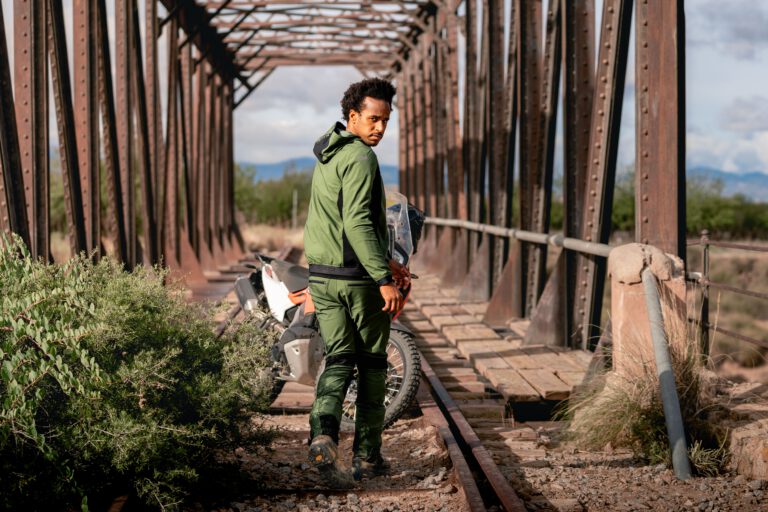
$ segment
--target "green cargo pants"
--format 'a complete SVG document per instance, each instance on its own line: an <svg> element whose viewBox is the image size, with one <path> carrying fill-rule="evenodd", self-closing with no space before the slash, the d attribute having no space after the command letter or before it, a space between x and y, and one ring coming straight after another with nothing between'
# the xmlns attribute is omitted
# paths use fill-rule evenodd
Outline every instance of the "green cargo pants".
<svg viewBox="0 0 768 512"><path fill-rule="evenodd" d="M380 453L385 408L384 403L387 368L386 351L389 336L390 315L382 310L384 302L377 285L372 281L333 279L311 276L309 282L311 296L315 305L321 333L325 343L326 359L325 368L317 383L315 399L310 414L310 438L322 434L329 435L338 443L339 430L343 402L356 366L358 373L358 392L356 404L355 436L353 446L354 455L367 460L374 460Z"/></svg>

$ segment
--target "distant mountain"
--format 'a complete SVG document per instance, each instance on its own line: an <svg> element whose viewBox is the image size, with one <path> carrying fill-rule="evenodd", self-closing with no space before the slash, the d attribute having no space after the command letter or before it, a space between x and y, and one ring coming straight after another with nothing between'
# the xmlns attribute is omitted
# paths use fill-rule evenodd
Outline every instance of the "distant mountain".
<svg viewBox="0 0 768 512"><path fill-rule="evenodd" d="M740 194L756 202L768 202L768 175L760 172L740 173L732 173L708 167L700 166L688 169L688 177L701 178L708 180L716 180L722 182L724 188L722 193L727 196Z"/></svg>
<svg viewBox="0 0 768 512"><path fill-rule="evenodd" d="M304 171L313 169L316 161L315 157L300 157L273 163L263 163L239 162L239 166L254 167L256 170L255 181L279 179L288 170ZM396 185L398 182L398 167L391 165L380 165L383 182L387 185Z"/></svg>
<svg viewBox="0 0 768 512"><path fill-rule="evenodd" d="M732 173L704 166L699 166L687 169L688 177L710 180L717 180L722 182L724 188L723 192L726 196L741 194L756 202L768 202L768 174L758 172L742 173ZM300 157L273 163L260 163L242 162L238 164L256 168L256 181L278 179L288 170L304 171L313 169L316 161L315 157ZM386 185L396 185L398 181L398 167L391 165L381 165L382 177Z"/></svg>

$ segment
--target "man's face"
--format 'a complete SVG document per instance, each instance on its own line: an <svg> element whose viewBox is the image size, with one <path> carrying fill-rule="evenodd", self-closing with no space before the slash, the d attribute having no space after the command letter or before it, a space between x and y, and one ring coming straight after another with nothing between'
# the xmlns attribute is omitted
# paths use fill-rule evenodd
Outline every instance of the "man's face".
<svg viewBox="0 0 768 512"><path fill-rule="evenodd" d="M349 113L349 118L347 126L347 130L360 137L365 144L371 146L375 146L382 140L388 122L390 117L391 110L389 105L386 101L369 97L365 97L360 112L352 109Z"/></svg>

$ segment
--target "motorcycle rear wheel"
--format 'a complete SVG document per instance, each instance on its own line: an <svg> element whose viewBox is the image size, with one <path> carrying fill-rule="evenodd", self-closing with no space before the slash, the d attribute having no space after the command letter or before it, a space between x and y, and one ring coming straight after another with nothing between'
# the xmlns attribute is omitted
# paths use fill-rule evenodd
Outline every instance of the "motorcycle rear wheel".
<svg viewBox="0 0 768 512"><path fill-rule="evenodd" d="M406 410L412 402L417 392L420 380L421 371L420 364L420 355L412 336L404 332L396 330L391 330L387 347L387 361L388 365L386 385L384 429L388 427L396 421ZM342 415L341 428L345 431L354 430L356 408L357 390L357 381L356 374L348 389L342 408Z"/></svg>

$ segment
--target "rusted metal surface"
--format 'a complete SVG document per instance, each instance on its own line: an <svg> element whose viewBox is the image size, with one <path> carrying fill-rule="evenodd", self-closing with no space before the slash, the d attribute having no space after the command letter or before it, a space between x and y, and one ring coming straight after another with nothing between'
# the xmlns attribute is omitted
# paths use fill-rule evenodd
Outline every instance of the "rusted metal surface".
<svg viewBox="0 0 768 512"><path fill-rule="evenodd" d="M603 5L600 39L590 134L589 155L589 166L583 206L582 237L587 242L607 243L610 233L611 211L625 79L632 6L631 0L606 0ZM576 264L576 284L574 294L572 339L570 345L581 348L593 347L599 336L600 316L605 274L605 261L579 255Z"/></svg>
<svg viewBox="0 0 768 512"><path fill-rule="evenodd" d="M589 165L590 122L592 109L594 78L594 0L563 1L562 5L563 25L563 124L564 130L563 187L563 229L566 237L580 237L582 233L582 223L584 216L585 190ZM577 254L565 250L565 271L562 284L566 302L565 311L565 333L574 332L574 316L572 312L576 303L574 299L576 287L577 263Z"/></svg>
<svg viewBox="0 0 768 512"><path fill-rule="evenodd" d="M67 213L70 243L73 253L77 254L88 249L87 242L85 216L80 174L80 168L75 135L75 123L72 99L72 92L68 62L63 9L61 3L56 0L49 0L47 21L48 45L51 62L52 81L58 131L65 204L65 209Z"/></svg>
<svg viewBox="0 0 768 512"><path fill-rule="evenodd" d="M134 134L132 118L133 114L133 87L131 57L133 26L132 22L133 10L132 5L134 0L115 0L115 89L115 108L121 189L122 193L123 214L126 236L126 251L125 262L130 268L138 263L137 254L137 240L135 206L134 165Z"/></svg>
<svg viewBox="0 0 768 512"><path fill-rule="evenodd" d="M48 259L50 252L49 217L49 167L48 144L48 79L46 22L47 0L23 0L14 4L14 62L15 102L20 156L30 235L30 252L35 257Z"/></svg>
<svg viewBox="0 0 768 512"><path fill-rule="evenodd" d="M535 188L532 198L531 227L533 231L544 233L549 230L554 162L557 108L560 77L561 47L561 25L560 2L555 2L549 8L547 14L546 34L543 61L539 121L540 125L538 149L540 153L537 160L539 167L538 182L532 184ZM546 279L546 263L547 253L545 248L537 247L530 250L528 267L529 283L527 290L526 307L531 314L544 288ZM560 283L556 281L553 286L559 287ZM559 289L556 293L562 293Z"/></svg>
<svg viewBox="0 0 768 512"><path fill-rule="evenodd" d="M470 468L445 417L443 412L429 390L428 384L422 381L416 397L421 411L427 421L437 429L449 455L461 491L470 510L482 512L487 510Z"/></svg>
<svg viewBox="0 0 768 512"><path fill-rule="evenodd" d="M154 236L154 241L159 258L163 251L164 230L165 226L162 220L165 208L164 202L167 191L167 177L165 171L161 115L158 62L158 27L157 4L155 0L151 0L145 3L145 57L145 90L147 125L148 166L154 191L152 200L156 226ZM138 24L138 16L136 22Z"/></svg>
<svg viewBox="0 0 768 512"><path fill-rule="evenodd" d="M20 199L25 197L23 177L21 173L21 166L16 118L13 102L13 95L2 7L0 5L0 164L1 168L0 177L0 227L5 231L12 231L18 234L28 246L31 240L26 207Z"/></svg>
<svg viewBox="0 0 768 512"><path fill-rule="evenodd" d="M101 243L101 216L98 119L98 77L96 70L98 55L97 43L98 23L96 2L92 0L74 0L74 24L76 28L74 40L74 110L77 146L83 202L83 210L86 233L86 251L98 253Z"/></svg>
<svg viewBox="0 0 768 512"><path fill-rule="evenodd" d="M520 103L520 167L519 228L534 231L534 198L540 182L541 131L541 94L542 62L540 56L542 52L542 27L541 0L521 2L520 8L518 72ZM524 307L527 314L532 311L539 294L540 273L534 270L540 268L541 254L536 250L523 245L521 263L523 267L522 274L525 278Z"/></svg>
<svg viewBox="0 0 768 512"><path fill-rule="evenodd" d="M175 262L180 262L181 258L180 243L180 224L181 220L178 201L179 197L178 191L180 186L180 170L185 162L181 156L181 152L184 146L182 125L183 121L182 111L179 106L181 96L180 71L180 57L178 43L178 28L176 20L171 20L168 29L168 76L167 80L168 88L167 98L169 98L165 143L164 170L165 193L162 211L163 221L163 233L161 237L165 244L163 250L167 258L171 258Z"/></svg>
<svg viewBox="0 0 768 512"><path fill-rule="evenodd" d="M502 327L512 318L518 318L524 316L522 290L520 286L523 278L520 274L522 266L520 262L521 257L521 242L512 242L510 245L508 258L501 277L489 302L483 321L489 325Z"/></svg>
<svg viewBox="0 0 768 512"><path fill-rule="evenodd" d="M567 338L565 320L567 316L566 299L562 285L564 281L565 265L565 250L559 256L551 275L532 315L529 327L524 338L524 344L541 344L553 346L565 346Z"/></svg>
<svg viewBox="0 0 768 512"><path fill-rule="evenodd" d="M123 193L123 185L121 179L117 137L116 117L111 68L111 59L107 23L106 0L97 0L96 7L99 45L98 50L98 95L101 112L102 134L104 154L104 164L106 180L108 223L114 248L114 254L120 261L128 262L128 245Z"/></svg>
<svg viewBox="0 0 768 512"><path fill-rule="evenodd" d="M491 487L505 510L511 512L516 511L523 512L527 509L524 504L494 461L460 410L458 406L442 384L426 359L422 357L421 362L423 375L429 382L435 396L439 401L442 409L462 438Z"/></svg>
<svg viewBox="0 0 768 512"><path fill-rule="evenodd" d="M141 37L138 12L136 2L132 0L131 8L133 11L130 22L132 32L129 62L132 67L131 73L133 77L133 99L135 107L135 119L137 147L138 152L137 165L142 196L143 222L144 253L148 264L155 264L159 262L160 254L155 197L155 185L150 144L148 139L150 135L145 78L141 47Z"/></svg>
<svg viewBox="0 0 768 512"><path fill-rule="evenodd" d="M685 35L683 0L661 1L636 0L636 109L636 159L635 238L639 242L656 246L666 252L685 258L685 61L684 57Z"/></svg>
<svg viewBox="0 0 768 512"><path fill-rule="evenodd" d="M491 223L501 226L507 226L507 190L509 141L507 131L509 121L507 109L507 93L505 80L504 37L504 2L500 0L489 0L487 3L488 11L486 15L488 19L489 55L488 83L490 104L499 106L499 108L488 108L489 123L488 144L488 185L489 189L488 200L489 219ZM489 256L491 287L501 275L505 257L505 239L494 239L491 244Z"/></svg>

